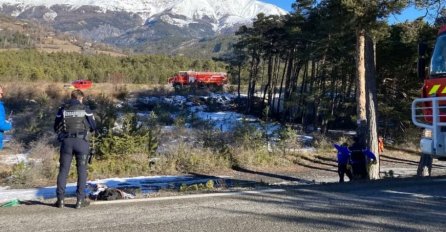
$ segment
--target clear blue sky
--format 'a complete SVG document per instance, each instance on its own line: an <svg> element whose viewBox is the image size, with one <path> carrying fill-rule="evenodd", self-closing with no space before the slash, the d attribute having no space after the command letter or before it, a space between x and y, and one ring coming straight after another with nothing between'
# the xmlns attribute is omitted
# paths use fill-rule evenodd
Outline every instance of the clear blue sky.
<svg viewBox="0 0 446 232"><path fill-rule="evenodd" d="M412 21L420 16L424 15L425 12L421 12L415 9L411 8L404 11L403 11L401 15L394 15L396 16L391 15L389 18L389 23L393 24L394 23L403 22L406 20ZM290 11L292 10L291 5L296 1L294 0L259 0L261 1L279 6L280 7L285 10Z"/></svg>

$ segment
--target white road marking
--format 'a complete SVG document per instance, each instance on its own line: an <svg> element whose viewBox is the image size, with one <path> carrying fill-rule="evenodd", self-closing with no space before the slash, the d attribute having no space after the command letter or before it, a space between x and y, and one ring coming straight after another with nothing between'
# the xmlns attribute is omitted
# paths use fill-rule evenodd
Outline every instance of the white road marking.
<svg viewBox="0 0 446 232"><path fill-rule="evenodd" d="M384 190L383 192L387 193L403 195L406 195L418 198L426 199L431 198L437 198L446 199L446 197L441 196L437 196L422 194L408 192L404 192L391 190Z"/></svg>

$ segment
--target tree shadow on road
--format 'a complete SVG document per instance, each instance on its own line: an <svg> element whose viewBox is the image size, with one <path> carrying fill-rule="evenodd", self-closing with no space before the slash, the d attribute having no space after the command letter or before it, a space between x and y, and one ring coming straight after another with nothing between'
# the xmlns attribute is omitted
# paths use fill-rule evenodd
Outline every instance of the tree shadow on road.
<svg viewBox="0 0 446 232"><path fill-rule="evenodd" d="M306 184L312 184L315 182L307 180L299 178L282 175L264 172L259 171L255 171L247 169L242 167L236 166L235 167L234 165L233 170L246 173L260 175L275 178L290 181L298 182Z"/></svg>
<svg viewBox="0 0 446 232"><path fill-rule="evenodd" d="M290 187L285 192L248 194L231 197L235 200L241 200L256 203L247 205L261 204L256 208L249 208L225 209L214 207L213 209L236 215L244 216L249 215L254 218L296 224L303 230L307 228L338 231L342 230L387 231L418 231L422 228L427 231L438 231L443 225L445 200L441 191L431 193L427 188L408 188L404 186L430 186L428 182L419 182L417 178L399 180L384 180L337 184L332 183L323 185L299 186ZM436 181L435 186L439 187L443 184ZM419 221L423 222L423 227L419 226ZM429 208L429 213L424 212ZM383 219L387 223L382 223ZM434 180L437 178L429 178Z"/></svg>
<svg viewBox="0 0 446 232"><path fill-rule="evenodd" d="M224 188L243 187L267 187L270 185L266 183L253 180L237 179L225 177L221 177L196 173L188 173L196 177L201 178L206 178L214 180L215 186L219 188Z"/></svg>
<svg viewBox="0 0 446 232"><path fill-rule="evenodd" d="M34 200L26 200L24 201L20 201L20 204L23 205L29 205L27 206L34 205L39 205L51 207L55 207L55 204L53 203L48 203L40 201Z"/></svg>
<svg viewBox="0 0 446 232"><path fill-rule="evenodd" d="M332 170L327 168L323 168L306 164L302 162L297 161L296 163L295 161L295 164L300 165L300 166L315 170L319 170L324 171L337 173L337 170ZM332 167L338 167L336 166L332 165L334 166Z"/></svg>
<svg viewBox="0 0 446 232"><path fill-rule="evenodd" d="M386 146L385 148L386 150L399 151L407 153L413 156L419 156L420 152L414 150L406 149L400 147Z"/></svg>
<svg viewBox="0 0 446 232"><path fill-rule="evenodd" d="M395 163L407 164L410 165L418 166L419 162L406 159L397 158L384 155L380 155L381 160L383 161ZM433 164L433 167L442 168L446 168L446 166L437 164Z"/></svg>
<svg viewBox="0 0 446 232"><path fill-rule="evenodd" d="M297 156L300 158L304 160L306 160L310 162L319 164L337 168L337 164L330 163L326 163L321 161L322 160L327 161L333 161L327 158L323 159L321 156L315 157L318 159L314 159L304 156ZM327 169L327 171L332 171L328 169ZM319 160L320 158L321 160Z"/></svg>

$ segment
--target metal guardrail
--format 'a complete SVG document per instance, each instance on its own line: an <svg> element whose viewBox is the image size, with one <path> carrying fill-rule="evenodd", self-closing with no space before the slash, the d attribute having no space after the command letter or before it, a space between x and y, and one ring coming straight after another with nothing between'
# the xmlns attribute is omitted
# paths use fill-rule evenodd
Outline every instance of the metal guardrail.
<svg viewBox="0 0 446 232"><path fill-rule="evenodd" d="M426 129L430 129L432 134L428 137L421 137L420 144L421 152L425 154L432 154L430 155L445 157L446 155L446 110L446 97L432 97L430 98L419 98L414 100L411 107L412 113L412 120L415 125Z"/></svg>
<svg viewBox="0 0 446 232"><path fill-rule="evenodd" d="M412 111L412 121L416 126L428 129L432 129L433 133L435 128L439 128L441 126L446 126L446 120L443 122L441 122L441 118L446 118L446 97L433 97L429 98L418 98L413 101L411 109ZM432 114L426 114L426 111L430 111ZM444 102L443 105L440 105L440 102ZM441 109L445 109L444 111Z"/></svg>

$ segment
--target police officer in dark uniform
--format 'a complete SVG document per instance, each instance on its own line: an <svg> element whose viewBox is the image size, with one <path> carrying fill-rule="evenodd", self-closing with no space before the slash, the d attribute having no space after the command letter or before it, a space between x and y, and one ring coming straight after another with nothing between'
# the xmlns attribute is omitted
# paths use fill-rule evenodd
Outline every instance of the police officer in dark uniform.
<svg viewBox="0 0 446 232"><path fill-rule="evenodd" d="M351 161L353 177L357 179L366 179L367 177L366 162L366 158L364 154L364 151L366 147L365 143L362 137L358 136L354 137L354 142L351 147L349 147L350 152L351 150Z"/></svg>
<svg viewBox="0 0 446 232"><path fill-rule="evenodd" d="M83 104L84 93L80 90L74 90L71 94L71 98L67 104L62 105L59 109L55 119L54 128L55 131L58 135L58 139L61 143L59 164L60 163L59 173L57 179L57 191L56 189L57 198L56 207L60 208L64 208L64 197L67 178L71 164L74 155L76 159L77 175L78 175L76 197L77 195L77 200L75 208L87 207L89 203L85 198L85 190L87 178L87 166L89 150L89 145L88 138L89 132L96 132L96 125L93 114L88 107Z"/></svg>

